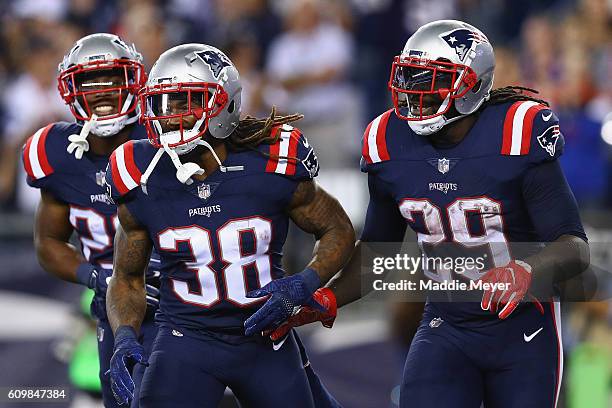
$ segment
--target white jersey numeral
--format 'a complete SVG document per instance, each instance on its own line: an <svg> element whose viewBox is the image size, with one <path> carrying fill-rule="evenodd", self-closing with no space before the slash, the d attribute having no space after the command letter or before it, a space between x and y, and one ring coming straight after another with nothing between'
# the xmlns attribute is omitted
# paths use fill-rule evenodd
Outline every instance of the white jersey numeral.
<svg viewBox="0 0 612 408"><path fill-rule="evenodd" d="M77 233L81 243L83 255L89 261L93 252L101 252L106 250L112 246L115 231L119 223L116 215L112 215L112 225L107 225L106 217L92 209L70 206L69 220L74 229ZM81 230L84 224L86 231Z"/></svg>
<svg viewBox="0 0 612 408"><path fill-rule="evenodd" d="M210 307L221 300L219 285L225 284L227 300L240 306L246 306L259 300L246 298L247 284L245 268L253 266L255 270L261 287L272 280L271 273L271 263L268 251L272 235L272 222L258 216L246 219L232 220L223 225L217 232L220 258L228 265L223 269L222 276L223 282L218 281L217 275L210 266L215 260L210 232L204 228L199 226L166 229L158 235L160 251L178 252L178 242L186 242L190 247L192 260L184 262L186 268L195 273L195 278L199 285L199 290L191 291L187 282L172 277L173 290L182 301L204 307ZM244 249L242 244L243 234L252 234L255 244L254 253L244 253Z"/></svg>
<svg viewBox="0 0 612 408"><path fill-rule="evenodd" d="M400 212L407 221L414 222L414 213L421 213L427 233L418 232L416 237L425 257L426 256L423 244L438 244L445 241L454 242L470 248L488 245L493 258L494 266L504 266L511 260L507 240L503 232L504 228L500 203L487 197L476 197L474 198L461 198L456 200L446 208L446 214L450 227L450 236L448 240L444 231L442 213L439 208L434 205L427 199L403 199L399 206ZM477 214L483 228L483 234L473 235L468 226L468 214ZM437 280L448 280L451 276L451 270L441 270L431 271L425 270L426 275ZM476 270L466 272L464 276L474 280L480 276Z"/></svg>

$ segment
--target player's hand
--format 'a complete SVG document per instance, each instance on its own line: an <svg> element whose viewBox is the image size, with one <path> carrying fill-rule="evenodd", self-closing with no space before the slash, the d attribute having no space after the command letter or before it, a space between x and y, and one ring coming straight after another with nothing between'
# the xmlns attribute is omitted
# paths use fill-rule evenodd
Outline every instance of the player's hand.
<svg viewBox="0 0 612 408"><path fill-rule="evenodd" d="M504 266L495 268L490 270L480 279L483 283L494 284L503 284L508 288L505 290L496 290L492 288L484 290L480 308L496 313L499 309L498 315L500 319L505 319L512 313L527 294L530 287L532 277L531 272L531 266L523 261L514 260Z"/></svg>
<svg viewBox="0 0 612 408"><path fill-rule="evenodd" d="M106 306L106 302L105 302L108 285L112 276L112 270L94 267L93 265L86 264L87 265L89 275L84 280L89 288L94 290L96 295L93 301L98 314L105 314ZM154 310L157 310L159 306L160 291L154 286L149 284L145 284L146 296L147 305Z"/></svg>
<svg viewBox="0 0 612 408"><path fill-rule="evenodd" d="M118 404L122 405L127 404L134 398L134 393L135 385L131 377L129 370L137 363L148 366L147 359L142 345L138 343L136 334L133 328L129 326L120 326L115 333L115 339L114 352L110 362L110 368L106 374L110 373L111 389Z"/></svg>
<svg viewBox="0 0 612 408"><path fill-rule="evenodd" d="M263 333L270 336L271 340L276 341L283 337L293 328L315 322L320 321L324 327L331 328L335 320L337 312L337 307L336 298L333 292L328 288L319 288L312 296L309 302L300 308L297 313L293 315L274 330Z"/></svg>
<svg viewBox="0 0 612 408"><path fill-rule="evenodd" d="M254 334L263 332L265 329L272 330L293 315L297 308L305 304L311 299L311 295L315 292L320 285L320 279L317 274L313 269L308 268L297 274L287 277L274 280L261 288L247 293L247 298L258 298L268 296L266 303L250 317L245 322L245 334L249 336Z"/></svg>

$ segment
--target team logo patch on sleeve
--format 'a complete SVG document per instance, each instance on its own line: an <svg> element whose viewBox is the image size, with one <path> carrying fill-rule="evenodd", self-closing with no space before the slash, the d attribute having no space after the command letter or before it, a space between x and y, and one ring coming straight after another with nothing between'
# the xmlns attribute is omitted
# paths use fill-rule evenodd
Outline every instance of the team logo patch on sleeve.
<svg viewBox="0 0 612 408"><path fill-rule="evenodd" d="M555 155L556 145L560 135L559 125L553 125L544 131L541 135L537 137L537 139L540 145L551 157Z"/></svg>
<svg viewBox="0 0 612 408"><path fill-rule="evenodd" d="M301 161L301 162L307 171L310 177L310 178L314 178L317 174L319 170L319 165L317 157L314 151L315 150L311 148L306 157L306 158Z"/></svg>

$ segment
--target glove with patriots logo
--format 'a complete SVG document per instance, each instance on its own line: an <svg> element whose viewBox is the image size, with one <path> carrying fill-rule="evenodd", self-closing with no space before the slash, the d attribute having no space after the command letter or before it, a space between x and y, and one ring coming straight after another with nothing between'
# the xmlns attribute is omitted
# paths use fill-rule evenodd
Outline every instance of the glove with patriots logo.
<svg viewBox="0 0 612 408"><path fill-rule="evenodd" d="M490 285L484 291L481 303L481 308L495 313L499 310L498 315L500 319L505 319L510 316L527 294L531 284L532 277L531 270L531 266L525 262L518 260L513 260L504 266L491 269L479 280ZM541 304L535 299L537 308L543 311ZM505 290L499 290L499 284L503 284L507 289Z"/></svg>
<svg viewBox="0 0 612 408"><path fill-rule="evenodd" d="M308 268L303 271L295 275L273 280L261 288L247 293L246 298L252 298L269 297L264 305L245 321L245 334L248 336L258 333L262 333L265 329L272 330L293 315L297 308L309 302L313 293L319 288L321 284L320 279L316 271L310 268Z"/></svg>
<svg viewBox="0 0 612 408"><path fill-rule="evenodd" d="M332 290L328 288L319 288L312 296L311 300L305 305L300 308L297 313L293 315L286 321L274 330L264 332L264 335L270 335L271 340L276 341L284 337L292 328L302 326L311 323L320 321L324 327L331 328L335 320L337 313L337 305L336 298Z"/></svg>

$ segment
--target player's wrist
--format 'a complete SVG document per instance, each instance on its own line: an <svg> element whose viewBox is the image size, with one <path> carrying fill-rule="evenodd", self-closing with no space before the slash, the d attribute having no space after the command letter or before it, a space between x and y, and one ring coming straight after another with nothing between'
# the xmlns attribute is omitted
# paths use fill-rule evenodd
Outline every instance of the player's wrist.
<svg viewBox="0 0 612 408"><path fill-rule="evenodd" d="M137 340L137 334L135 330L132 326L126 325L122 325L117 328L114 334L114 342L115 346L121 343L131 340Z"/></svg>
<svg viewBox="0 0 612 408"><path fill-rule="evenodd" d="M318 274L314 269L310 268L306 268L298 274L301 278L307 290L309 295L311 295L320 288L322 283L320 278Z"/></svg>
<svg viewBox="0 0 612 408"><path fill-rule="evenodd" d="M97 277L98 272L95 266L89 263L85 262L77 266L76 277L77 283L86 286L91 289L94 289Z"/></svg>

